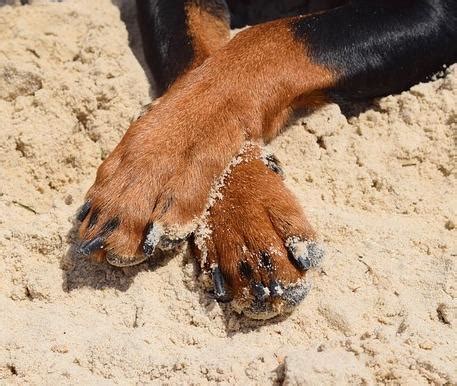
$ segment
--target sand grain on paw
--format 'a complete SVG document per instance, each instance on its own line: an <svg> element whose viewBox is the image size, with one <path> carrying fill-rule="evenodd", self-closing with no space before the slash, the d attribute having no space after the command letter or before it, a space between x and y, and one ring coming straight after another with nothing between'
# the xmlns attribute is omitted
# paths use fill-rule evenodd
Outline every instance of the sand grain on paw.
<svg viewBox="0 0 457 386"><path fill-rule="evenodd" d="M306 117L298 118L286 133L268 147L284 165L287 183L303 203L311 221L326 244L327 255L307 299L289 318L268 322L251 321L214 302L196 282L193 261L182 254L171 260L120 269L93 264L74 255L71 248L73 217L94 177L98 165L117 143L131 120L150 99L147 79L128 46L128 35L117 8L108 0L58 2L34 1L31 6L0 6L0 272L0 327L0 383L39 384L94 384L166 382L203 384L220 382L242 384L370 383L457 384L455 363L457 278L456 273L456 200L457 66L449 68L446 78L413 87L411 91L381 99L366 111L348 120L334 104Z"/></svg>

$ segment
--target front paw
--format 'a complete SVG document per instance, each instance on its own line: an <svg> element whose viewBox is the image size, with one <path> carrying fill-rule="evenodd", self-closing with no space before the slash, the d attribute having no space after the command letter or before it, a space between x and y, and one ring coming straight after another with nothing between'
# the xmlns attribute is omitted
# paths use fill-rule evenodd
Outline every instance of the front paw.
<svg viewBox="0 0 457 386"><path fill-rule="evenodd" d="M172 249L181 243L195 228L195 221L204 210L212 183L239 148L242 141L242 134L225 116L223 124L218 119L216 110L205 110L205 115L196 113L196 103L171 96L165 96L147 112L132 124L120 143L98 169L96 180L86 196L86 202L79 212L81 243L79 247L80 253L99 261L105 259L111 264L117 266L128 266L138 264L154 254L157 249Z"/></svg>
<svg viewBox="0 0 457 386"><path fill-rule="evenodd" d="M198 229L195 242L203 269L212 275L215 296L217 300L225 302L231 301L235 309L242 312L249 317L257 319L267 319L293 310L308 294L310 286L306 276L309 270L318 266L324 255L323 250L316 240L316 236L296 199L284 185L278 172L280 169L274 157L262 157L259 149L253 145L235 161L229 175L223 181L212 205L207 212L207 216Z"/></svg>

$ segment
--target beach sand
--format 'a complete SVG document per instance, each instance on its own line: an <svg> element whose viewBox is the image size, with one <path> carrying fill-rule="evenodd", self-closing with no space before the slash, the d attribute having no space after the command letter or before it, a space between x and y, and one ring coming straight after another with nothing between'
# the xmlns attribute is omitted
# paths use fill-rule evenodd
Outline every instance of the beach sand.
<svg viewBox="0 0 457 386"><path fill-rule="evenodd" d="M321 271L314 275L312 292L292 315L263 322L250 320L215 302L197 281L193 259L183 253L172 258L123 269L94 264L73 254L74 215L94 179L96 168L117 143L133 118L154 94L148 79L130 47L140 56L138 37L132 32L130 40L118 8L108 0L77 0L60 3L37 1L28 6L0 6L0 291L0 384L113 384L174 383L301 384L457 384L457 229L456 159L457 151L457 65L445 70L445 77L377 101L347 118L337 105L330 105L312 114L295 119L287 131L268 146L284 164L287 184L300 199L328 252ZM124 2L125 20L134 20L133 10Z"/></svg>

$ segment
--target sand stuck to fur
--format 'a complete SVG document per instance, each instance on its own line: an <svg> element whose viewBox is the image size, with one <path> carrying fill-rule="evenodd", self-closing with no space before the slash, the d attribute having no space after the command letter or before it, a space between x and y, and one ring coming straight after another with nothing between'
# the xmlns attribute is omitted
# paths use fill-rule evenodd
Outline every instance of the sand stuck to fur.
<svg viewBox="0 0 457 386"><path fill-rule="evenodd" d="M456 205L457 65L448 70L446 78L418 86L398 96L385 97L357 116L347 119L335 104L300 119L268 147L283 163L287 183L305 206L311 222L326 244L326 259L307 299L290 317L268 322L251 321L214 302L195 280L194 262L182 254L170 260L121 269L91 263L73 256L71 246L73 217L94 177L98 164L113 149L132 119L150 99L148 80L129 47L128 35L117 8L108 0L77 0L60 2L36 2L30 6L4 6L0 8L0 354L0 384L129 384L155 382L169 383L306 384L379 383L408 384L456 384L457 277L455 263L457 254Z"/></svg>

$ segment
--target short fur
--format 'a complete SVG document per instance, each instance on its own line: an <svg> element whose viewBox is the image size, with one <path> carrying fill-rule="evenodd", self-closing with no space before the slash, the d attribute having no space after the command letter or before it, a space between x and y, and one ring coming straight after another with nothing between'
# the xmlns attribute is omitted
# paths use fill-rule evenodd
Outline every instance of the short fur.
<svg viewBox="0 0 457 386"><path fill-rule="evenodd" d="M100 167L81 214L81 252L125 266L138 263L155 248L148 243L146 252L143 243L150 228L163 229L166 237L184 237L183 229L196 230L188 225L206 209L210 212L206 221L212 232L200 248L209 251L201 266L212 271L217 294L221 298L228 294L252 316L270 310L278 312L298 303L308 291L301 283L311 265L309 256L319 256L318 249L312 241L316 236L298 203L275 172L278 167L257 157L235 166L223 191L223 197L210 208L206 207L211 186L247 140L259 143L266 142L277 136L292 110L297 107L314 107L329 101L358 100L395 93L431 76L445 66L457 61L457 2L453 0L287 0L283 1L237 0L137 0L140 26L147 60L163 95L130 127L121 142ZM232 26L255 24L228 41L230 19Z"/></svg>

